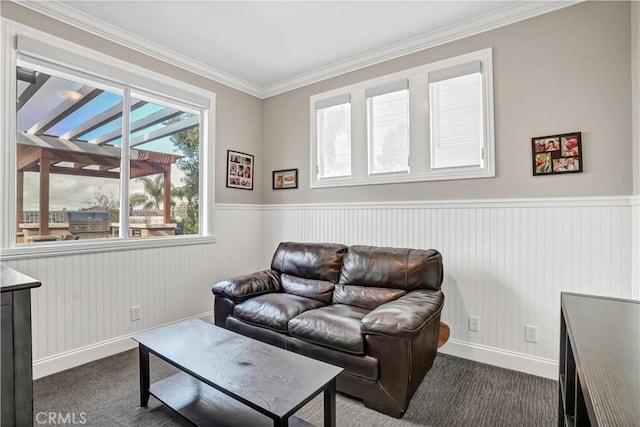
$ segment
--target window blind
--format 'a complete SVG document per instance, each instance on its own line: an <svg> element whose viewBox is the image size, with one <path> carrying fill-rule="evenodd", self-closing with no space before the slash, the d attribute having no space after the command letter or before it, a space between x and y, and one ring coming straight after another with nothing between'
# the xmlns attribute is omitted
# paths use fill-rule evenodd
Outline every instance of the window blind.
<svg viewBox="0 0 640 427"><path fill-rule="evenodd" d="M107 63L108 59L89 56L31 38L24 35L18 35L16 42L18 58L32 65L38 66L45 70L55 70L74 77L81 81L90 75L92 84L99 83L111 87L126 86L136 89L149 91L155 94L160 94L171 102L176 102L198 109L209 109L212 105L210 99L194 89L188 90L182 87L177 87L167 79L159 79L149 74L141 75L138 71L127 68L127 65L116 61Z"/></svg>
<svg viewBox="0 0 640 427"><path fill-rule="evenodd" d="M351 105L348 98L341 97L318 101L315 105L316 111L317 135L317 173L318 179L351 176Z"/></svg>
<svg viewBox="0 0 640 427"><path fill-rule="evenodd" d="M447 80L472 74L481 73L482 71L482 65L481 61L472 61L449 67L428 72L428 79L431 84L439 81Z"/></svg>
<svg viewBox="0 0 640 427"><path fill-rule="evenodd" d="M409 94L407 81L403 80L380 87L366 89L367 105L369 166L369 174L405 172L409 171Z"/></svg>
<svg viewBox="0 0 640 427"><path fill-rule="evenodd" d="M350 94L343 94L335 96L328 98L322 99L315 102L315 109L318 110L326 109L327 108L349 103L351 102L351 98Z"/></svg>
<svg viewBox="0 0 640 427"><path fill-rule="evenodd" d="M431 165L433 169L482 165L482 150L484 146L482 100L482 76L479 71L471 74L456 75L456 70L448 70L448 75L454 77L442 78L446 73L429 78L431 139Z"/></svg>

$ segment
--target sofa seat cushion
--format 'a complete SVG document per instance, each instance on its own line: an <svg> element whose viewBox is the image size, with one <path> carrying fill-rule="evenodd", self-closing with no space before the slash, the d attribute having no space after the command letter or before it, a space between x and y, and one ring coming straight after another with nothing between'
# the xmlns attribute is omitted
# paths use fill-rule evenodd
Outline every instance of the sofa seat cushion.
<svg viewBox="0 0 640 427"><path fill-rule="evenodd" d="M247 300L235 306L234 311L234 316L246 322L269 328L284 333L288 332L288 324L289 320L302 313L323 306L322 302L301 296L284 293L272 293L255 297Z"/></svg>
<svg viewBox="0 0 640 427"><path fill-rule="evenodd" d="M294 337L319 345L354 354L364 354L364 340L360 330L361 319L368 314L370 310L358 307L340 304L336 304L307 311L291 319L288 326L289 334Z"/></svg>

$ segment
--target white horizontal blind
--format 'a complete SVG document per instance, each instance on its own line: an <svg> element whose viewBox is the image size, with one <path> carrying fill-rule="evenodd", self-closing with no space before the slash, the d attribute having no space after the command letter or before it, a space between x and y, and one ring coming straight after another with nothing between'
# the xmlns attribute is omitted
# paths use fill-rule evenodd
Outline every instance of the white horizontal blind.
<svg viewBox="0 0 640 427"><path fill-rule="evenodd" d="M406 80L394 84L366 90L367 103L369 167L369 174L407 172L409 167L409 94Z"/></svg>
<svg viewBox="0 0 640 427"><path fill-rule="evenodd" d="M493 120L492 50L488 48L345 86L310 96L310 121L311 163L315 171L311 175L311 188L319 188L459 179L495 177L495 160Z"/></svg>
<svg viewBox="0 0 640 427"><path fill-rule="evenodd" d="M431 165L432 169L472 166L482 166L482 150L484 146L482 100L482 76L480 72L434 81L430 78L429 89L430 99L431 149Z"/></svg>
<svg viewBox="0 0 640 427"><path fill-rule="evenodd" d="M351 106L349 96L331 99L321 101L315 104L316 112L317 134L317 179L343 177L351 176Z"/></svg>
<svg viewBox="0 0 640 427"><path fill-rule="evenodd" d="M70 48L58 45L53 41L47 42L24 35L19 34L16 41L17 51L20 59L41 67L46 70L53 69L83 78L87 73L91 75L92 81L108 81L110 86L118 86L125 85L134 89L142 89L185 104L197 109L207 109L213 107L209 96L203 96L201 90L173 80L160 75L153 75L147 70L138 70L127 64L102 55L87 52L82 48Z"/></svg>

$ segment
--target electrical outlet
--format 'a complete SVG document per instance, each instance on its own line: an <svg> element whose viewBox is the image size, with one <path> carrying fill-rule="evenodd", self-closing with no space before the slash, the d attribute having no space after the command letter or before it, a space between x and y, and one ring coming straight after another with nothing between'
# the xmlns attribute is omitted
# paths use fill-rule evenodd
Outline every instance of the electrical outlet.
<svg viewBox="0 0 640 427"><path fill-rule="evenodd" d="M132 321L136 321L141 319L141 306L137 305L139 306L132 306L131 309L131 319Z"/></svg>
<svg viewBox="0 0 640 427"><path fill-rule="evenodd" d="M538 330L537 326L526 325L525 328L525 341L533 343L537 343L538 341Z"/></svg>
<svg viewBox="0 0 640 427"><path fill-rule="evenodd" d="M480 321L478 317L470 316L469 317L469 329L470 331L479 332L479 323Z"/></svg>

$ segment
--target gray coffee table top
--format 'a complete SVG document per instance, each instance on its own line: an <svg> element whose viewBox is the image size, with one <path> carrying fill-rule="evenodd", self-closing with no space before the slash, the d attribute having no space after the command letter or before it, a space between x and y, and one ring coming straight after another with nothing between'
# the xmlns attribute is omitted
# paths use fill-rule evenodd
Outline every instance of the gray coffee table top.
<svg viewBox="0 0 640 427"><path fill-rule="evenodd" d="M308 401L309 396L314 395L341 372L342 368L319 361L269 345L218 327L198 319L192 319L135 335L133 339L149 349L152 353L174 364L197 379L250 406L257 406L280 417L288 416Z"/></svg>

